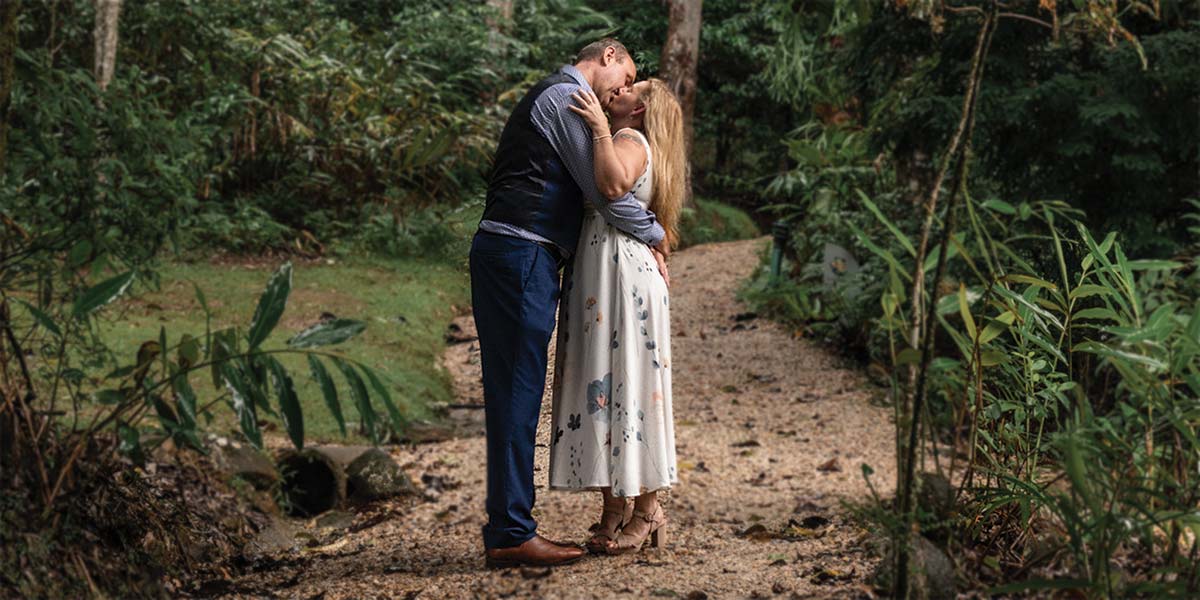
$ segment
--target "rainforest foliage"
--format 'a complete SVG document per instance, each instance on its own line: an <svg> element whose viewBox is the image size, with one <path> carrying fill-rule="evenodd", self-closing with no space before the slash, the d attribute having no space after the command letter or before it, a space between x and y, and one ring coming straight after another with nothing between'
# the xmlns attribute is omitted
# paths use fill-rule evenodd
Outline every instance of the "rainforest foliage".
<svg viewBox="0 0 1200 600"><path fill-rule="evenodd" d="M862 507L897 542L895 591L914 594L906 573L922 567L905 549L921 534L956 559L960 587L1015 591L1063 587L1093 596L1200 594L1200 476L1200 302L1200 5L1186 0L842 1L704 0L696 66L692 196L682 235L692 244L751 235L775 223L784 268L747 283L746 296L763 310L845 353L885 388L897 420L898 496ZM261 446L263 423L273 422L295 447L306 440L296 379L310 380L337 428L379 443L402 439L421 403L397 395L390 377L331 348L361 334L366 321L333 315L276 343L269 343L293 289L291 259L333 259L359 253L436 260L461 267L463 227L479 209L493 149L508 114L528 86L602 35L616 35L634 52L641 78L658 75L669 24L667 3L632 0L248 0L224 3L200 0L23 0L0 8L0 329L0 501L23 508L2 517L43 533L79 517L74 500L109 469L79 469L117 457L135 463L162 443L194 448L213 411L225 414L245 441ZM160 284L160 260L218 253L278 258L251 313L234 324L213 322L206 295L194 290L206 324L202 335L172 331L170 322L135 347L112 348L98 331L114 302ZM947 503L919 490L932 475L948 481ZM20 558L0 551L0 581L8 581Z"/></svg>

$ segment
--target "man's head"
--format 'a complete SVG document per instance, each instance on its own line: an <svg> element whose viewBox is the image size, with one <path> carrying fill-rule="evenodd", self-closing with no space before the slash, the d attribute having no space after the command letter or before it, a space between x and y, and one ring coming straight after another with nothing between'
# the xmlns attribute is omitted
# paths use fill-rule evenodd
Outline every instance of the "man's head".
<svg viewBox="0 0 1200 600"><path fill-rule="evenodd" d="M628 51L622 43L612 38L605 38L587 45L578 52L575 65L587 79L603 108L607 108L614 95L620 88L632 85L636 77L636 66Z"/></svg>

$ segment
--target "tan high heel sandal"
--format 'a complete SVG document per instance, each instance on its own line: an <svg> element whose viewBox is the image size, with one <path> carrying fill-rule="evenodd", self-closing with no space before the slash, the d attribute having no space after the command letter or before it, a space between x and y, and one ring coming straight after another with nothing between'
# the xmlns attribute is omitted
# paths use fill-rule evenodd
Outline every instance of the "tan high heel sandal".
<svg viewBox="0 0 1200 600"><path fill-rule="evenodd" d="M667 543L667 536L666 529L667 519L660 504L656 504L654 511L650 513L635 509L633 512L631 522L641 519L651 524L650 528L644 535L636 537L632 534L627 534L624 525L618 534L617 539L607 545L605 550L608 554L617 555L636 551L640 549L648 537L652 547L659 548L665 547Z"/></svg>
<svg viewBox="0 0 1200 600"><path fill-rule="evenodd" d="M622 499L622 509L608 506L603 507L601 521L597 523L593 529L593 535L585 544L588 550L594 553L604 553L608 542L615 539L620 529L632 519L633 509L633 503ZM610 531L603 528L603 517L608 514L620 515L620 519Z"/></svg>

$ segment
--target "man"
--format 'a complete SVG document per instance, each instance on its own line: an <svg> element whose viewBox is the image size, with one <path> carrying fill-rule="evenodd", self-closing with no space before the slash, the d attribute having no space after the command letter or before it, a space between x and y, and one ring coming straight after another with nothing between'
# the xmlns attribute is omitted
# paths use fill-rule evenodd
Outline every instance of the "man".
<svg viewBox="0 0 1200 600"><path fill-rule="evenodd" d="M534 85L513 110L502 133L489 180L485 210L470 251L473 312L479 335L485 400L487 447L487 522L482 531L488 567L565 564L583 556L582 547L554 543L538 535L531 511L535 498L533 474L535 436L547 370L547 349L554 326L560 286L559 271L574 253L583 218L585 196L610 223L651 246L658 246L666 235L651 213L643 209L630 193L612 202L600 195L593 180L592 133L582 119L570 111L571 94L581 89L594 92L605 107L622 87L632 85L637 70L626 48L614 39L604 39L582 48L574 65L568 65Z"/></svg>

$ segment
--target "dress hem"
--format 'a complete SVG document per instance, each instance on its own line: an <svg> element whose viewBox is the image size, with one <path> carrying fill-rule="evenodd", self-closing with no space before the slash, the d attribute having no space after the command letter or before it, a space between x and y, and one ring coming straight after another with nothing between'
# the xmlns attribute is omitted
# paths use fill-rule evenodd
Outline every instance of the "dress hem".
<svg viewBox="0 0 1200 600"><path fill-rule="evenodd" d="M601 491L604 488L611 488L611 485L566 486L547 485L550 491L575 492ZM613 494L616 497L623 497L628 498L653 492L670 491L675 485L679 485L677 480L652 489L647 490L638 494L628 494L624 496Z"/></svg>

